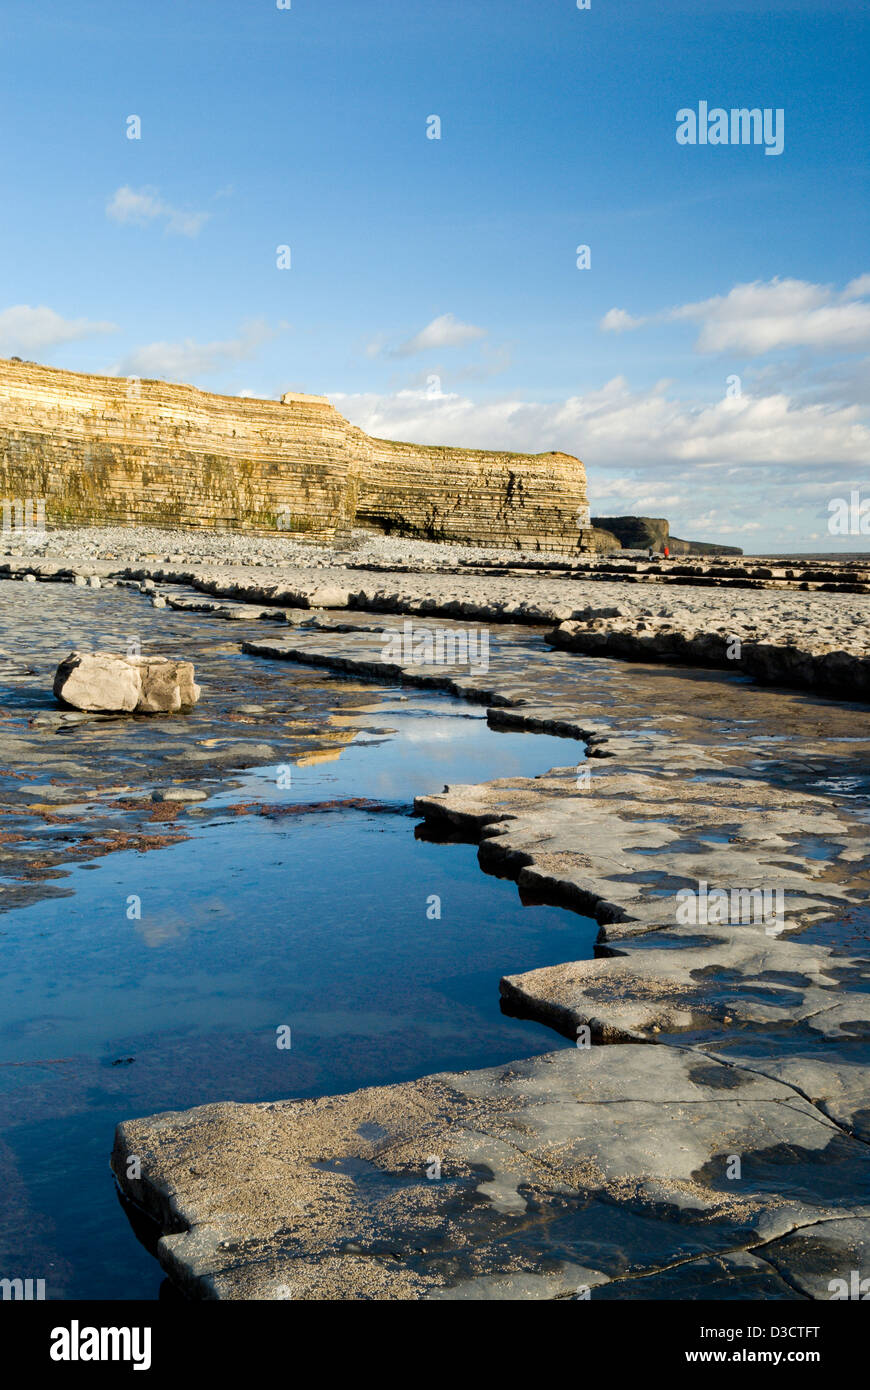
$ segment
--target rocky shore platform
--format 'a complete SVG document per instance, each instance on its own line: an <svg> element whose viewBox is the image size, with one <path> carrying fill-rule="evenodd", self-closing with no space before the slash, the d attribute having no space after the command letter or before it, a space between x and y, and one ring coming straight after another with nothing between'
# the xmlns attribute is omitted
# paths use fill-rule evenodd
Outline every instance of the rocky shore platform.
<svg viewBox="0 0 870 1390"><path fill-rule="evenodd" d="M561 962L492 982L505 1012L551 1027L577 1046L482 1071L447 1074L320 1099L213 1105L121 1123L111 1165L135 1221L149 1224L158 1257L175 1284L193 1299L828 1299L870 1273L870 739L868 615L860 563L816 566L843 579L757 577L738 593L707 566L705 583L646 579L641 561L620 577L536 567L535 556L447 554L398 541L364 542L350 555L296 550L195 554L176 537L148 557L118 533L96 542L68 537L69 553L0 557L0 578L124 584L142 601L233 621L250 663L290 661L366 679L440 688L484 706L493 727L563 735L567 764L527 777L421 791L414 807L428 834L478 843L481 870L515 881L526 895L592 915L601 927L594 960ZM413 625L488 633L485 663L421 663L400 645L410 616ZM384 659L386 636L402 654Z"/></svg>
<svg viewBox="0 0 870 1390"><path fill-rule="evenodd" d="M154 600L229 617L257 616L281 622L287 608L344 609L486 623L519 623L547 627L553 645L591 655L716 667L773 683L870 699L870 657L867 618L870 607L870 559L796 558L792 561L710 557L676 561L582 557L577 560L356 534L350 546L338 551L278 538L201 535L130 528L84 528L48 534L0 549L0 579L146 584ZM166 593L163 586L181 586L203 596L202 600Z"/></svg>

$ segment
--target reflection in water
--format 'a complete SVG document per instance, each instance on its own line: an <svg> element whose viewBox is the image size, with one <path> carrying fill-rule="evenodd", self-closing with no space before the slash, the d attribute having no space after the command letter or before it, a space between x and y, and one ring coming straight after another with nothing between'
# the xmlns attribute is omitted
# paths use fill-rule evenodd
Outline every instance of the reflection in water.
<svg viewBox="0 0 870 1390"><path fill-rule="evenodd" d="M480 713L445 697L391 695L331 721L341 746L292 759L289 779L279 765L233 775L233 786L182 813L189 840L146 854L122 852L72 870L63 881L72 895L7 912L1 919L5 967L0 984L0 1104L7 1132L0 1167L9 1197L8 1234L0 1231L0 1256L18 1275L47 1278L50 1297L155 1297L162 1275L119 1213L107 1166L114 1125L123 1118L226 1099L249 1101L337 1092L442 1070L483 1066L565 1045L554 1032L501 1014L497 983L503 974L592 954L596 925L563 909L523 904L515 886L480 872L474 847L415 834L412 797L454 782L474 782L577 762L582 745L552 737L494 733ZM384 804L376 813L336 806L312 814L307 807L362 797ZM300 814L238 814L251 804ZM276 1047L276 1029L291 1027L292 1049Z"/></svg>

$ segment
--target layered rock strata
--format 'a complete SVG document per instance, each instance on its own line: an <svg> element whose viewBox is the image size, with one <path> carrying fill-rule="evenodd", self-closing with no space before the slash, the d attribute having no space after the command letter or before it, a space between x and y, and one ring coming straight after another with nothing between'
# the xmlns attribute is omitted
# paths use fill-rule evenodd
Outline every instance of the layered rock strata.
<svg viewBox="0 0 870 1390"><path fill-rule="evenodd" d="M584 470L581 461L564 454L527 455L413 445L372 438L346 421L325 397L288 393L279 401L216 395L166 382L78 374L11 360L0 360L0 495L13 519L40 498L50 527L77 522L175 525L267 533L281 531L319 541L346 536L355 519L383 530L465 543L480 542L537 549L576 550L589 523Z"/></svg>

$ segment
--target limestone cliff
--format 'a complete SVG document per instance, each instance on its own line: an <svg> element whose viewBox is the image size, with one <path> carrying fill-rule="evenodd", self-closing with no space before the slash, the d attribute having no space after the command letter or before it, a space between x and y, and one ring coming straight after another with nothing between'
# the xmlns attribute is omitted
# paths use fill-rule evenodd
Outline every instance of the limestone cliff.
<svg viewBox="0 0 870 1390"><path fill-rule="evenodd" d="M589 527L584 470L581 461L562 453L531 455L414 445L372 438L346 421L325 397L288 394L278 401L216 395L164 382L79 374L0 358L0 499L45 498L47 524L94 523L178 525L261 532L283 530L315 540L333 540L358 523L391 532L453 541L567 551L582 547L581 522Z"/></svg>
<svg viewBox="0 0 870 1390"><path fill-rule="evenodd" d="M615 536L620 546L629 549L643 549L652 548L658 551L663 550L669 539L669 524L666 519L634 516L601 517L597 516L592 519L592 525Z"/></svg>
<svg viewBox="0 0 870 1390"><path fill-rule="evenodd" d="M220 396L162 382L78 374L0 359L0 498L44 497L49 526L73 522L186 524L224 529L274 530L279 525L327 540L353 520L348 480L350 469L346 422L324 399L298 396L285 403Z"/></svg>
<svg viewBox="0 0 870 1390"><path fill-rule="evenodd" d="M628 549L651 549L661 553L667 545L672 555L714 555L718 554L743 555L742 548L707 542L695 542L683 540L670 535L668 519L637 516L597 517L592 518L593 536L593 548L604 551L621 547Z"/></svg>
<svg viewBox="0 0 870 1390"><path fill-rule="evenodd" d="M577 547L580 530L578 511L586 506L585 473L579 460L563 453L525 455L445 447L426 447L362 436L358 444L362 464L357 519L384 531L430 539L498 546L563 550Z"/></svg>

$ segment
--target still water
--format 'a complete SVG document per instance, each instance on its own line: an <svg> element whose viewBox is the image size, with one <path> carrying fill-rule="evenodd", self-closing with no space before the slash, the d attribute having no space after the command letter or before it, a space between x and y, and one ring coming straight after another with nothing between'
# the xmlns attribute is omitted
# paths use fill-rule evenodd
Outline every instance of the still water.
<svg viewBox="0 0 870 1390"><path fill-rule="evenodd" d="M575 764L583 746L570 740L492 731L481 711L445 697L386 691L362 712L342 715L349 740L335 757L290 765L290 779L275 766L246 772L187 818L191 839L146 853L120 852L72 868L63 885L72 893L0 915L0 1162L5 1198L0 1229L0 1276L45 1278L49 1298L156 1298L162 1279L160 1268L136 1240L119 1205L107 1164L115 1124L124 1118L222 1100L255 1101L333 1093L449 1069L482 1067L568 1045L548 1029L501 1015L497 985L501 975L592 954L596 924L564 909L522 903L515 885L482 873L474 846L423 839L411 811L413 796L457 784ZM310 807L356 797L374 799L380 810L326 808L270 818L233 809L251 803ZM278 1029L291 1029L290 1050L277 1047Z"/></svg>

